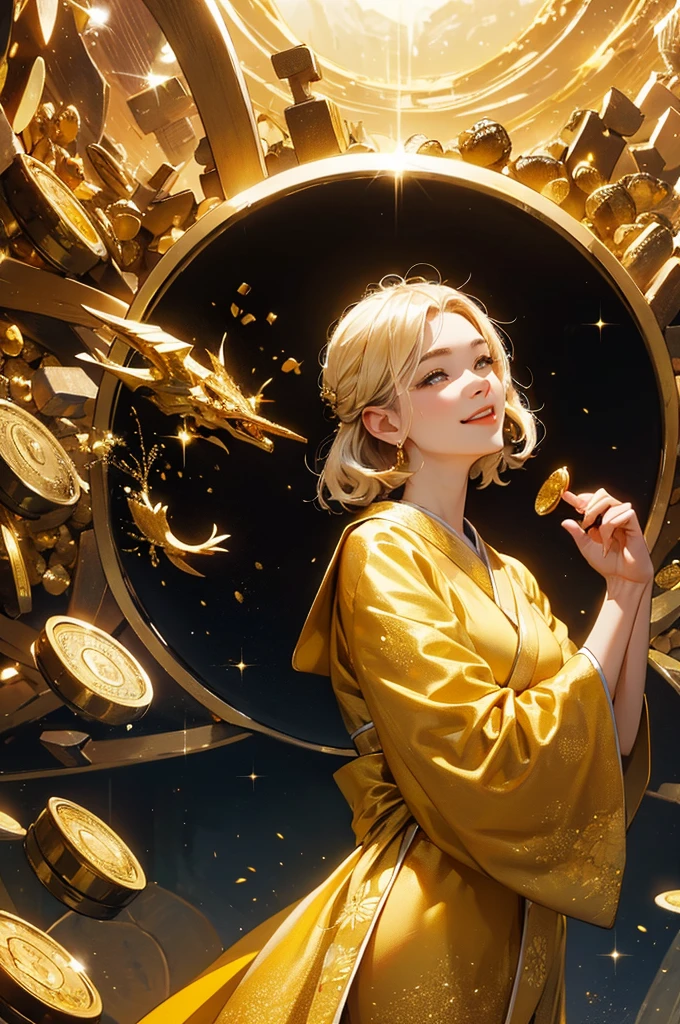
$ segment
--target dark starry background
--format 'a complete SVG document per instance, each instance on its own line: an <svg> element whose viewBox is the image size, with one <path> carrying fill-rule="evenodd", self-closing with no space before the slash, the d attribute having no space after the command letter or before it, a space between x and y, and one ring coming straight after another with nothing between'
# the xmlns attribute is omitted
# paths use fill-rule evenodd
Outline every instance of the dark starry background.
<svg viewBox="0 0 680 1024"><path fill-rule="evenodd" d="M153 569L146 546L136 544L122 486L135 484L117 469L110 469L111 529L120 553L120 569L137 604L177 656L204 686L256 720L301 740L343 747L349 745L327 679L295 673L290 664L292 649L346 516L325 514L314 505L316 458L335 428L318 399L319 357L328 326L371 282L424 261L485 304L491 316L501 323L514 349L513 375L544 426L536 455L506 488L470 489L466 513L489 543L522 559L538 578L577 644L584 640L596 615L604 587L558 524L572 512L565 504L552 516L536 517L533 500L546 475L566 463L577 492L604 487L621 500L631 500L643 524L651 511L662 443L659 399L650 358L625 302L591 260L526 211L448 181L406 178L396 212L393 180L358 178L306 187L276 203L250 209L207 242L188 267L177 274L146 318L202 349L216 350L226 329L225 365L250 395L269 377L261 413L305 435L308 445L276 437L273 455L221 432L230 454L201 439L183 447L175 436L183 423L164 416L143 397L119 390L113 427L139 455L135 409L147 449L156 440L165 445L150 478L152 498L169 504L172 529L189 543L206 538L215 522L229 552L192 560L206 577L184 575L162 556ZM28 823L54 793L83 803L118 829L139 855L150 879L188 901L210 921L224 946L313 888L354 848L349 811L331 775L345 760L257 734L246 740L194 756L84 775L4 783L2 808ZM610 931L570 921L567 978L569 1024L632 1024L680 924L679 917L654 905L655 893L680 887L678 806L646 796L629 833L628 862L616 927ZM652 788L678 780L677 695L653 672L647 674L653 746ZM15 843L0 846L0 874L20 914L47 928L64 910L36 881ZM155 674L157 702L133 735L205 721L206 716L166 675ZM154 1003L155 983L141 956L125 964L127 1002L111 994L106 1006L112 1019L133 1021ZM50 764L30 730L5 747L5 773ZM63 600L44 596L35 618L63 610ZM233 301L257 319L245 326L229 311ZM143 660L144 650L127 629L121 636ZM290 356L301 362L301 374L280 370ZM76 719L62 711L53 720L76 727ZM241 281L252 285L247 297L236 294ZM90 973L106 988L100 965ZM178 968L172 987L187 980Z"/></svg>

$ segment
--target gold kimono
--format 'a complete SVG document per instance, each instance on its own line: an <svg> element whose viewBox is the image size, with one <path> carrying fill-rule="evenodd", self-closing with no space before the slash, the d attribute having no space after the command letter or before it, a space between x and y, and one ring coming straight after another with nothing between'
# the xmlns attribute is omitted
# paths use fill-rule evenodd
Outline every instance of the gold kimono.
<svg viewBox="0 0 680 1024"><path fill-rule="evenodd" d="M646 701L636 742L623 771L610 696L594 656L575 646L527 567L480 540L486 561L436 518L404 502L382 501L358 513L343 532L292 656L295 669L330 676L345 724L359 752L333 775L352 808L357 847L318 888L235 943L202 977L147 1016L147 1024L465 1024L562 1024L564 1020L565 914L606 928L614 924L625 862L625 831L642 798L649 776L649 737Z"/></svg>

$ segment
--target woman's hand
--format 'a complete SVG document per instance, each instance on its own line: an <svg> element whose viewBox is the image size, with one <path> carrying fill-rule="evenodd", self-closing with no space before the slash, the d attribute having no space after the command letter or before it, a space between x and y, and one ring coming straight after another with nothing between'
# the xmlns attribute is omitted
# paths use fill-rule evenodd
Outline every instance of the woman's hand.
<svg viewBox="0 0 680 1024"><path fill-rule="evenodd" d="M585 515L581 524L571 519L563 520L561 525L570 533L587 562L605 578L617 577L630 582L645 584L653 578L653 567L648 548L634 510L629 502L620 502L602 488L593 493L575 494L567 489L562 498ZM586 528L603 512L601 524L586 533Z"/></svg>

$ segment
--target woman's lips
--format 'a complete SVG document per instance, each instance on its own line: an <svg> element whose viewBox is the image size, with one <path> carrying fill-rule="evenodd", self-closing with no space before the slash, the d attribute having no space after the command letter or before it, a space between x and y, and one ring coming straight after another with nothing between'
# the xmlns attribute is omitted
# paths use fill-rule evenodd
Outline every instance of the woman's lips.
<svg viewBox="0 0 680 1024"><path fill-rule="evenodd" d="M462 422L464 423L478 424L492 423L496 421L495 410L485 416L474 419L469 419Z"/></svg>

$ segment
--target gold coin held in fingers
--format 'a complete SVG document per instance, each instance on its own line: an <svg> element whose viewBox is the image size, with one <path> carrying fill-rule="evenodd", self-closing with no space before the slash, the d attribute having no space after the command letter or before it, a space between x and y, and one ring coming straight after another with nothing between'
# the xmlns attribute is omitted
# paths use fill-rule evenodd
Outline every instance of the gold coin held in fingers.
<svg viewBox="0 0 680 1024"><path fill-rule="evenodd" d="M570 478L569 471L565 466L553 472L542 485L535 500L535 510L538 515L545 515L555 510L565 491L569 488Z"/></svg>

